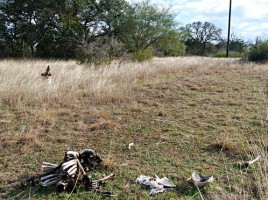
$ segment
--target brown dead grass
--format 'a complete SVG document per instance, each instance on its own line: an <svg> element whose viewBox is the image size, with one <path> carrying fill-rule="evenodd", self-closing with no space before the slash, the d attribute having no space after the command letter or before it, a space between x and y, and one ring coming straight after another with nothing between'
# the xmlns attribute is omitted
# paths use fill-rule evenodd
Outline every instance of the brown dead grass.
<svg viewBox="0 0 268 200"><path fill-rule="evenodd" d="M30 150L29 149L36 151L46 150L44 147L44 142L39 138L37 134L33 133L20 133L18 134L5 134L2 138L2 144L1 144L3 148L14 149L19 152L22 153L26 153Z"/></svg>

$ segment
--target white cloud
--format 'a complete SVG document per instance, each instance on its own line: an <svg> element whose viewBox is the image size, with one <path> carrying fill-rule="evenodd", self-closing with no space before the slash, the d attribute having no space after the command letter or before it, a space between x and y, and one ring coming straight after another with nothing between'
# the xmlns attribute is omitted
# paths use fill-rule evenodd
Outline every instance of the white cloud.
<svg viewBox="0 0 268 200"><path fill-rule="evenodd" d="M233 4L234 7L241 7L244 11L245 16L246 16L249 18L253 17L259 19L257 18L261 18L268 14L268 0L251 1L249 0L235 0Z"/></svg>
<svg viewBox="0 0 268 200"><path fill-rule="evenodd" d="M231 32L241 36L246 40L250 39L253 40L258 36L263 36L267 32L268 12L268 0L260 0L256 1L248 0L236 0L232 2L232 11ZM223 35L227 35L228 20L229 4L228 0L223 1L207 0L198 0L192 1L188 0L186 3L182 4L179 1L176 5L176 10L182 10L181 14L177 18L178 21L182 21L183 24L190 23L197 21L208 21L214 24L223 29Z"/></svg>
<svg viewBox="0 0 268 200"><path fill-rule="evenodd" d="M183 5L181 5L185 8L189 9L193 9L197 11L198 12L204 13L208 13L221 12L227 10L228 6L227 8L228 3L227 1L223 1L207 0L203 0L201 1L189 1Z"/></svg>
<svg viewBox="0 0 268 200"><path fill-rule="evenodd" d="M197 21L207 21L212 23L219 27L223 29L223 35L227 35L228 20L229 4L229 0L223 0L219 1L213 0L151 0L151 2L159 5L166 6L171 6L172 11L179 13L176 19L179 22L183 25ZM258 36L262 36L266 33L268 33L268 29L267 25L268 21L268 0L260 0L256 1L250 0L232 0L232 15L231 32L241 36L246 40L250 39L253 40ZM134 2L140 2L143 0L128 0Z"/></svg>

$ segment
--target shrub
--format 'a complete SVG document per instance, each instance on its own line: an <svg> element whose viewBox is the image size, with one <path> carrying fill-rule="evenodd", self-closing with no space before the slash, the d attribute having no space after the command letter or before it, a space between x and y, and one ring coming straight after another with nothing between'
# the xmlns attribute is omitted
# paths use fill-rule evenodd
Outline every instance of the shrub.
<svg viewBox="0 0 268 200"><path fill-rule="evenodd" d="M153 44L154 54L154 55L159 56L170 56L174 57L177 56L181 56L185 55L186 49L186 45L182 42L180 40L180 33L174 30L171 30L162 37L156 42Z"/></svg>
<svg viewBox="0 0 268 200"><path fill-rule="evenodd" d="M77 57L81 63L86 63L84 62L91 63L97 65L107 64L111 63L112 60L120 57L123 55L124 45L115 38L113 37L103 36L101 37L97 37L95 40L85 44L77 51Z"/></svg>
<svg viewBox="0 0 268 200"><path fill-rule="evenodd" d="M189 55L207 56L209 56L213 55L216 51L215 45L211 43L206 43L205 46L205 50L204 48L204 44L198 41L190 40L189 40L185 42L186 48L186 54Z"/></svg>
<svg viewBox="0 0 268 200"><path fill-rule="evenodd" d="M151 60L153 57L153 52L151 48L147 48L143 50L138 50L135 54L134 52L133 59L135 61L142 62L147 60Z"/></svg>
<svg viewBox="0 0 268 200"><path fill-rule="evenodd" d="M164 57L165 56L172 57L181 56L185 55L186 49L186 45L183 43L178 41L174 42L171 41L170 43L158 44L155 45L155 47L154 52L156 56Z"/></svg>
<svg viewBox="0 0 268 200"><path fill-rule="evenodd" d="M259 40L261 41L257 41L255 45L250 48L247 54L248 60L251 61L260 62L264 62L268 61L268 40L263 40L265 41Z"/></svg>
<svg viewBox="0 0 268 200"><path fill-rule="evenodd" d="M235 51L229 51L229 57L235 58L239 58L243 57L243 54L239 52ZM217 52L217 53L212 56L222 58L226 57L226 51L224 50L220 51Z"/></svg>

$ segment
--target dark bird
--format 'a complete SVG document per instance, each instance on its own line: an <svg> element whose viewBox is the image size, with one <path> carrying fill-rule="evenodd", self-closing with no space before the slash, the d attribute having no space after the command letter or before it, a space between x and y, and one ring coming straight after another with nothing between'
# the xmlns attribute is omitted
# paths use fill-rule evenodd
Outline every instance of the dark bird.
<svg viewBox="0 0 268 200"><path fill-rule="evenodd" d="M48 66L46 70L46 72L42 73L41 76L45 77L49 77L53 75L50 73L50 67Z"/></svg>
<svg viewBox="0 0 268 200"><path fill-rule="evenodd" d="M43 79L45 80L49 83L47 84L51 84L52 80L52 75L50 71L50 67L48 66L45 72L40 75L44 78Z"/></svg>

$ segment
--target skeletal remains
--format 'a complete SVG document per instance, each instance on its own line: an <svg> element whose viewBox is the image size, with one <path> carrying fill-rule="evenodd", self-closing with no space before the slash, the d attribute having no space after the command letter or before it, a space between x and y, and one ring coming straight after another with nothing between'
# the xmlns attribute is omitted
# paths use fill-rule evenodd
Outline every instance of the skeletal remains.
<svg viewBox="0 0 268 200"><path fill-rule="evenodd" d="M42 174L35 176L31 177L28 179L22 182L23 187L29 184L34 185L35 183L40 181L41 185L46 187L54 184L59 192L66 190L68 188L74 188L76 184L82 182L85 188L101 194L107 196L111 196L111 192L106 192L99 190L99 187L102 182L113 177L116 174L111 174L103 178L97 180L93 180L88 174L94 167L102 162L102 159L97 155L95 153L92 149L85 149L80 153L73 151L66 151L63 162L56 164L45 162L42 163Z"/></svg>
<svg viewBox="0 0 268 200"><path fill-rule="evenodd" d="M193 172L191 175L191 177L187 179L187 182L191 182L198 188L202 188L211 183L215 180L213 176L205 176L200 173Z"/></svg>
<svg viewBox="0 0 268 200"><path fill-rule="evenodd" d="M55 164L47 162L42 162L42 173L39 175L33 176L21 182L22 186L26 186L29 185L34 186L38 182L40 182L42 186L46 187L54 184L59 192L67 190L69 188L75 189L77 183L82 183L85 189L88 189L105 196L114 196L109 192L99 190L101 184L106 180L114 177L115 175L113 173L107 176L100 179L95 180L94 181L88 173L103 161L92 149L84 149L79 153L75 151L66 151L63 161L59 164ZM141 175L135 180L136 183L144 185L150 188L150 195L155 195L166 191L172 189L173 189L177 186L172 183L172 181L165 177L160 179L158 176L152 177ZM187 182L191 182L198 188L202 188L211 183L216 179L212 176L205 176L199 173L193 172L190 178L187 179ZM251 165L260 160L261 156L259 154L256 158L250 161L246 161L241 164L241 168L246 168ZM126 148L126 149L130 150L134 143L130 143Z"/></svg>
<svg viewBox="0 0 268 200"><path fill-rule="evenodd" d="M261 155L258 155L256 158L250 161L245 161L241 164L240 165L241 168L247 168L251 165L258 161L259 159L260 161Z"/></svg>
<svg viewBox="0 0 268 200"><path fill-rule="evenodd" d="M151 189L149 195L156 195L156 194L164 192L168 190L173 189L176 187L173 183L172 181L171 181L166 177L160 179L156 174L154 179L153 177L141 175L134 181L137 183L147 186Z"/></svg>
<svg viewBox="0 0 268 200"><path fill-rule="evenodd" d="M129 144L122 150L127 151L131 150L131 149L134 144L133 142Z"/></svg>

